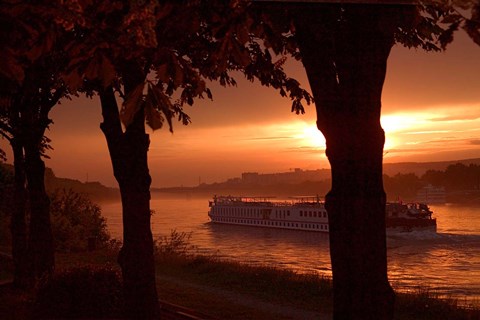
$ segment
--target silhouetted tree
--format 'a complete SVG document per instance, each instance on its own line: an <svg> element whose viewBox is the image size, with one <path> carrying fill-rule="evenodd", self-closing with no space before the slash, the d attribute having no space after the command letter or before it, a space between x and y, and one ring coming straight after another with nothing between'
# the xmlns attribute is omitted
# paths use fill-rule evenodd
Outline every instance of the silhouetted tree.
<svg viewBox="0 0 480 320"><path fill-rule="evenodd" d="M155 283L155 270L153 256L153 242L150 227L150 178L147 160L149 137L145 132L145 121L153 129L159 129L166 120L172 131L172 121L177 116L185 125L191 121L182 109L185 104L192 105L195 98L213 97L205 81L217 81L222 85L236 85L231 73L238 70L250 80L258 79L261 83L278 89L283 96L289 95L293 102L293 110L303 112L302 99L310 100L310 95L299 87L299 82L286 76L282 69L283 59L273 61L271 50L277 53L286 52L287 37L273 33L268 24L248 16L248 2L235 1L182 2L170 1L163 3L126 3L113 1L107 5L87 5L79 10L85 14L87 23L79 23L74 29L78 39L68 46L71 64L63 77L71 88L80 87L84 90L99 91L101 100L103 119L101 127L107 141L115 177L119 184L122 199L124 230L124 242L118 259L122 269L127 313L128 317L153 318L158 314L158 304ZM115 91L124 102L120 112L118 108ZM264 48L259 44L258 39L265 39Z"/></svg>
<svg viewBox="0 0 480 320"><path fill-rule="evenodd" d="M45 190L44 179L45 166L42 158L49 147L49 140L43 135L51 122L48 116L50 110L66 92L59 80L57 72L62 65L59 51L54 51L54 46L60 35L58 31L64 28L54 23L55 6L34 5L27 3L7 2L2 3L0 7L0 23L2 27L0 34L4 51L0 72L1 91L0 124L0 134L10 142L13 151L15 171L14 208L12 212L12 252L15 264L15 283L23 285L28 278L38 278L54 270L54 252L49 213L49 200ZM28 197L30 212L30 223L28 229L25 220L25 204Z"/></svg>
<svg viewBox="0 0 480 320"><path fill-rule="evenodd" d="M468 165L457 163L456 164L450 165L444 171L438 170L428 170L422 175L421 180L424 184L431 184L435 186L444 186L448 191L471 190L480 188L480 166L472 163Z"/></svg>
<svg viewBox="0 0 480 320"><path fill-rule="evenodd" d="M431 184L435 186L445 186L445 173L444 171L436 170L428 170L422 175L421 180L428 184Z"/></svg>
<svg viewBox="0 0 480 320"><path fill-rule="evenodd" d="M317 115L317 126L326 138L326 153L332 169L332 188L326 197L326 207L329 213L331 255L334 291L334 319L393 319L394 294L388 282L387 271L385 221L385 206L386 198L382 182L382 159L385 136L380 123L381 95L386 72L387 60L392 46L397 41L409 47L421 47L426 50L438 50L437 43L443 48L453 40L453 32L461 27L466 30L476 43L480 45L480 3L476 1L457 3L461 8L458 12L448 1L439 1L426 5L306 4L293 6L292 13L299 48L315 100ZM471 10L472 17L464 17L459 12L463 10Z"/></svg>
<svg viewBox="0 0 480 320"><path fill-rule="evenodd" d="M480 178L480 166L474 164L466 165L459 163L453 165L449 165L446 169L444 173L445 180L445 186L450 190L465 190L478 189Z"/></svg>
<svg viewBox="0 0 480 320"><path fill-rule="evenodd" d="M386 175L383 175L383 182L386 193L397 200L414 200L418 191L422 186L422 182L419 177L412 173L403 174L399 173L394 176L390 177Z"/></svg>

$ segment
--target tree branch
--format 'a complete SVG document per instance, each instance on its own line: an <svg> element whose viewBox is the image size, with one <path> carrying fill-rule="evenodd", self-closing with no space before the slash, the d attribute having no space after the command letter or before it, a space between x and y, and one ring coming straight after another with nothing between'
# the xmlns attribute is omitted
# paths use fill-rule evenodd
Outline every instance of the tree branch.
<svg viewBox="0 0 480 320"><path fill-rule="evenodd" d="M107 135L120 135L123 133L121 125L118 107L112 86L110 86L101 92L100 93L100 97L102 110L102 114L104 121L100 125L103 132Z"/></svg>

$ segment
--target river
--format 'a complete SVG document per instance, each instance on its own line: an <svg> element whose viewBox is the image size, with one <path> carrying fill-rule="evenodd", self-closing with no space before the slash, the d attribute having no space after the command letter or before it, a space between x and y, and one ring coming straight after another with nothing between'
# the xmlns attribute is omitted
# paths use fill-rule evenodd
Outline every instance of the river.
<svg viewBox="0 0 480 320"><path fill-rule="evenodd" d="M277 230L244 226L216 225L210 223L207 215L209 199L189 196L172 196L153 193L151 207L155 212L152 217L152 230L154 238L169 236L172 231L191 233L190 241L199 253L213 254L219 257L254 264L262 264L291 269L301 272L315 272L331 276L328 234L290 230ZM414 290L420 286L427 287L443 296L457 298L466 302L480 300L480 208L451 205L431 206L437 221L437 232L419 231L389 234L387 238L389 279L394 287L403 290ZM121 203L102 204L102 214L107 220L107 224L112 237L122 240Z"/></svg>

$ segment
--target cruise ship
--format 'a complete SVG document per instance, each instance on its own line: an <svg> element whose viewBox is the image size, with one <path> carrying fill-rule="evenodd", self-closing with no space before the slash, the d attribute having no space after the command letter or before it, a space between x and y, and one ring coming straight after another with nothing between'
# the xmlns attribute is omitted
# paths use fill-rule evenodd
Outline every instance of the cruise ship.
<svg viewBox="0 0 480 320"><path fill-rule="evenodd" d="M416 200L417 202L433 204L445 204L446 200L446 192L444 187L437 187L430 184L426 186L425 186L418 191L416 196Z"/></svg>
<svg viewBox="0 0 480 320"><path fill-rule="evenodd" d="M240 225L259 227L325 232L329 232L328 214L323 203L318 196L314 197L296 197L289 201L273 201L271 197L249 197L227 196L214 196L213 200L209 201L209 210L208 215L212 223ZM432 212L427 205L415 203L411 204L395 203L388 203L386 209L386 224L388 228L404 231L410 231L417 228L428 229L436 231L436 219L432 218Z"/></svg>

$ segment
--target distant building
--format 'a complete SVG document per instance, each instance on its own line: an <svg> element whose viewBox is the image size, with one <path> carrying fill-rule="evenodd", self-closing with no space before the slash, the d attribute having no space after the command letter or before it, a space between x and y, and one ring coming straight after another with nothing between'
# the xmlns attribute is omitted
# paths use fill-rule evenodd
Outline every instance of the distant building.
<svg viewBox="0 0 480 320"><path fill-rule="evenodd" d="M443 187L437 187L430 184L417 191L416 200L418 202L429 204L444 204L446 201L446 195L445 188Z"/></svg>
<svg viewBox="0 0 480 320"><path fill-rule="evenodd" d="M299 168L295 168L293 171L289 172L278 173L264 174L260 174L257 172L248 172L242 173L241 178L242 183L265 185L269 185L283 183L291 184L304 182L305 181L319 181L324 180L330 178L330 170L326 169L308 170L303 170Z"/></svg>

